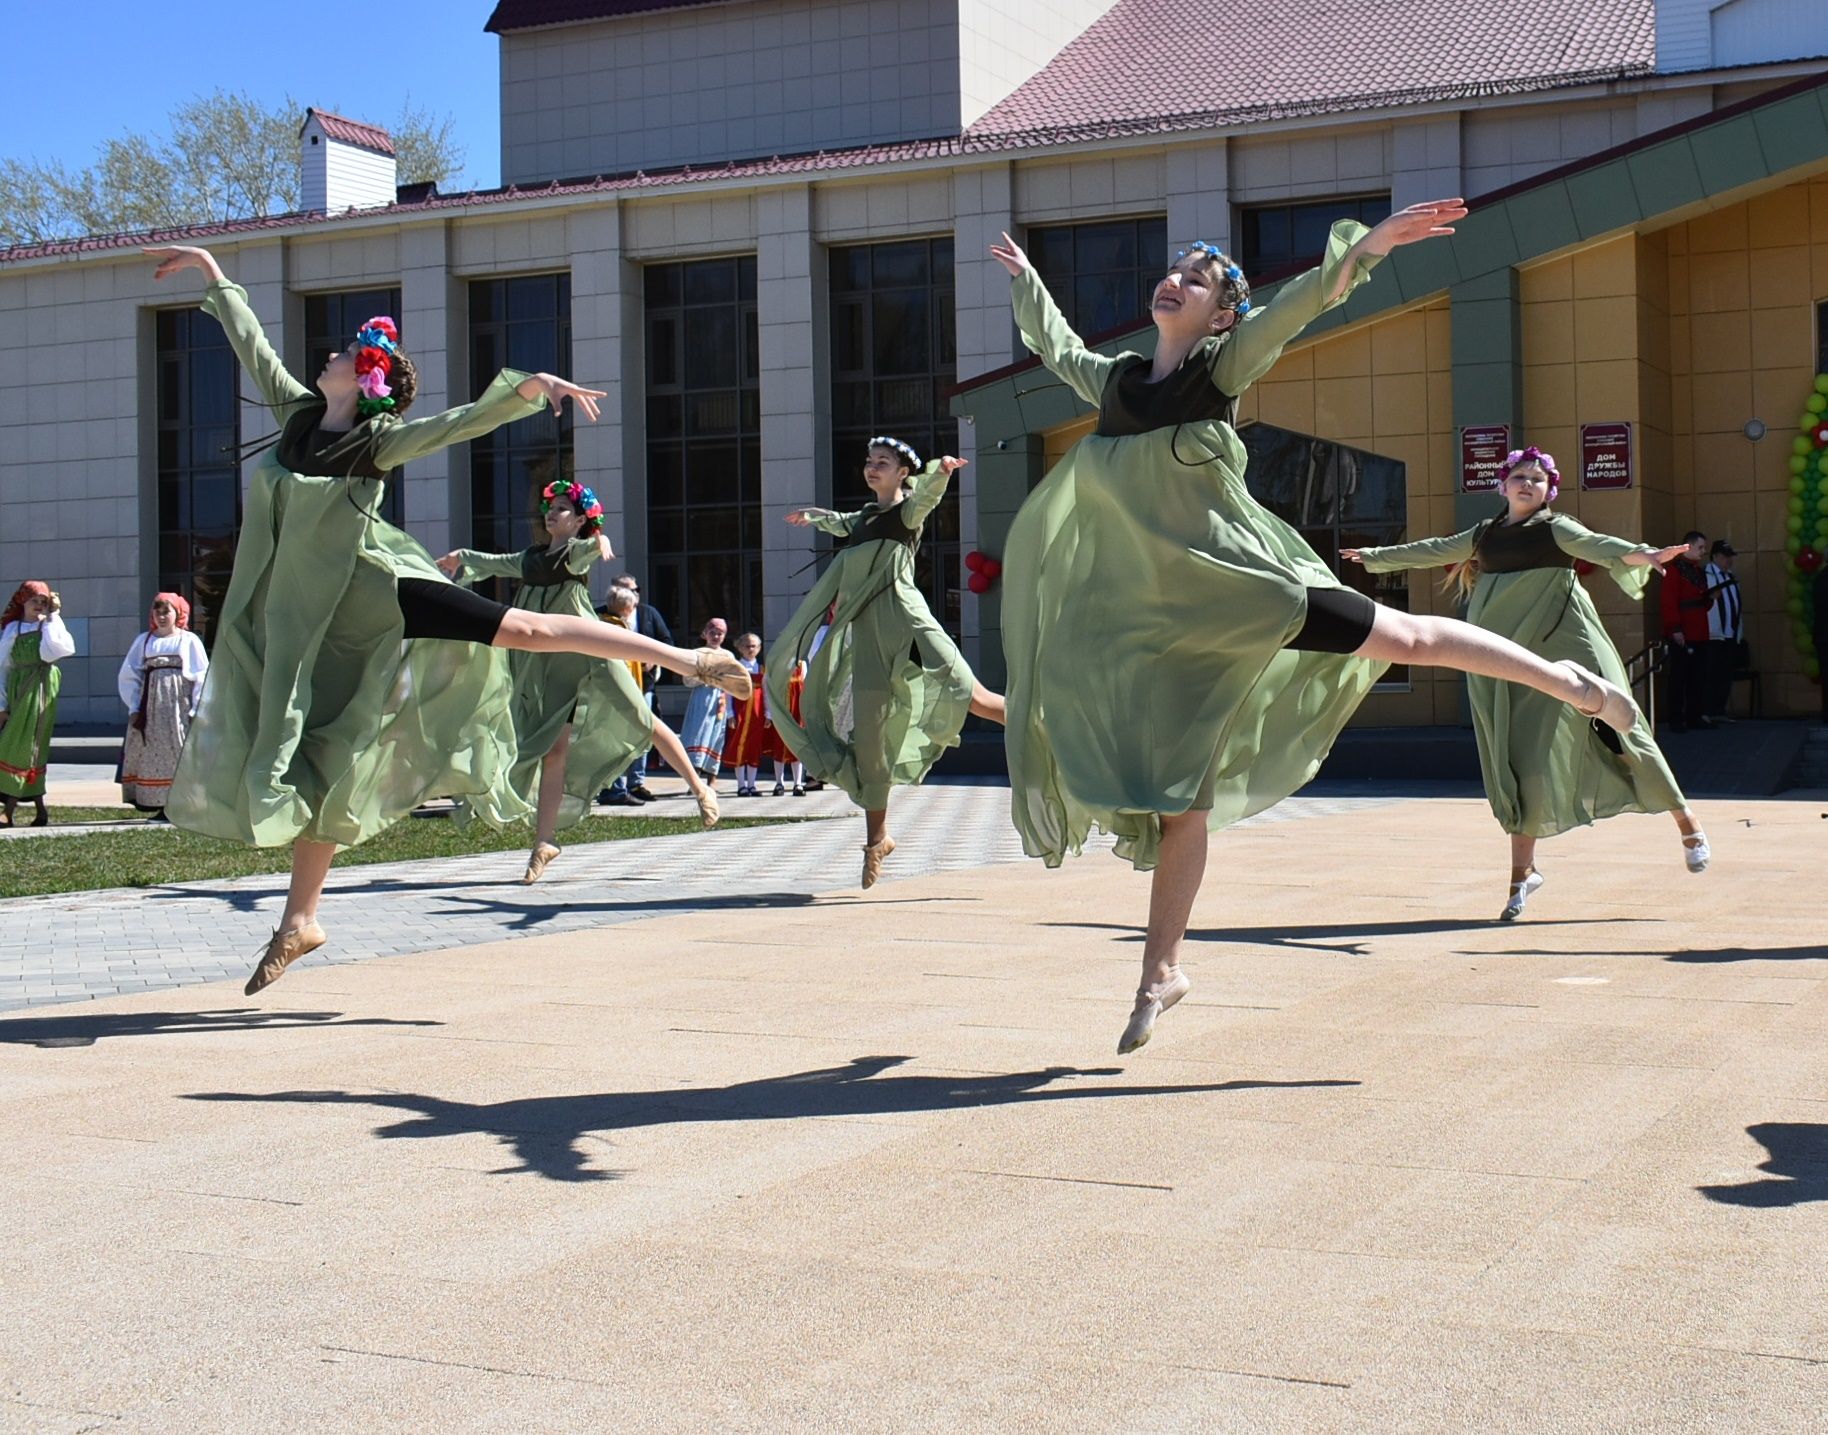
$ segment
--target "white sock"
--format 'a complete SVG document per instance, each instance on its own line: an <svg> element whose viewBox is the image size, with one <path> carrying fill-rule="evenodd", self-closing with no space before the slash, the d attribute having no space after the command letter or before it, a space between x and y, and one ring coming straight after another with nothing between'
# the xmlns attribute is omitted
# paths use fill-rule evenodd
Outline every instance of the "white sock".
<svg viewBox="0 0 1828 1435"><path fill-rule="evenodd" d="M790 764L790 769L793 786L800 787L804 785L804 774L803 763L796 760Z"/></svg>

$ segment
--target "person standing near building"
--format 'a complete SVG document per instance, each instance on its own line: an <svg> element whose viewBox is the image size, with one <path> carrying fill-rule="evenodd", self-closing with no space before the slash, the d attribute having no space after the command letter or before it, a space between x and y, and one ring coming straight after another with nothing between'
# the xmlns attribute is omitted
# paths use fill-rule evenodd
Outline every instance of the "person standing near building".
<svg viewBox="0 0 1828 1435"><path fill-rule="evenodd" d="M124 745L120 779L125 802L161 821L188 731L200 700L209 662L201 640L189 630L190 604L179 594L161 591L151 603L148 630L135 637L118 673L118 692L130 715Z"/></svg>
<svg viewBox="0 0 1828 1435"><path fill-rule="evenodd" d="M632 631L669 645L673 642L670 628L657 607L642 600L638 581L634 575L625 572L617 576L612 586L626 589L636 596L636 606L630 627ZM626 774L626 792L637 802L651 802L658 799L645 783L645 773L655 754L649 752ZM658 665L644 665L643 694L650 711L654 709L658 685L664 672Z"/></svg>
<svg viewBox="0 0 1828 1435"><path fill-rule="evenodd" d="M729 718L733 705L728 695L715 687L701 684L687 676L685 686L691 690L681 732L690 761L708 786L714 787L721 765ZM701 630L701 641L706 647L721 650L729 632L725 619L713 616ZM624 794L624 803L633 802Z"/></svg>
<svg viewBox="0 0 1828 1435"><path fill-rule="evenodd" d="M13 827L16 804L31 799L36 810L33 826L47 826L49 821L45 800L46 771L61 679L57 663L75 652L75 643L61 617L61 601L45 582L30 579L19 587L0 616L0 815L0 827Z"/></svg>
<svg viewBox="0 0 1828 1435"><path fill-rule="evenodd" d="M1709 601L1706 571L1708 541L1704 533L1692 529L1685 537L1686 553L1665 568L1660 595L1660 613L1669 661L1667 693L1671 729L1678 732L1715 726L1704 713L1706 684L1704 663L1709 632Z"/></svg>
<svg viewBox="0 0 1828 1435"><path fill-rule="evenodd" d="M1737 550L1725 538L1713 541L1705 574L1710 600L1705 668L1707 681L1703 717L1721 723L1733 721L1726 715L1735 674L1742 666L1741 657L1744 647L1742 593L1733 569Z"/></svg>

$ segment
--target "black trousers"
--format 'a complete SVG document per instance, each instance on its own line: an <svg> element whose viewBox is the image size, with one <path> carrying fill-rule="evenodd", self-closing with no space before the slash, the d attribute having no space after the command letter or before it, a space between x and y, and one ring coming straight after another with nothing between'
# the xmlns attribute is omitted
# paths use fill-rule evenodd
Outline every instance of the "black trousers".
<svg viewBox="0 0 1828 1435"><path fill-rule="evenodd" d="M1704 645L1702 657L1704 673L1704 699L1703 710L1706 716L1718 718L1725 715L1731 697L1738 644L1731 640L1710 640Z"/></svg>
<svg viewBox="0 0 1828 1435"><path fill-rule="evenodd" d="M1673 727L1697 726L1704 712L1706 689L1705 654L1706 643L1678 643L1671 641L1667 648L1669 665L1667 686L1668 718Z"/></svg>

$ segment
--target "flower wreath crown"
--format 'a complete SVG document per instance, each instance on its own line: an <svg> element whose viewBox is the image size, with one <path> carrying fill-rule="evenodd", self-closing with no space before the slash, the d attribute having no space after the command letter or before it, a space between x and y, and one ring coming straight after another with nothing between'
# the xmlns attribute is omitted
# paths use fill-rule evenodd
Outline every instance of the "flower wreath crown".
<svg viewBox="0 0 1828 1435"><path fill-rule="evenodd" d="M1548 488L1545 502L1553 503L1558 494L1561 477L1553 456L1533 445L1522 449L1510 451L1506 456L1503 467L1504 476L1508 477L1515 469L1527 463L1534 463L1541 467L1548 480Z"/></svg>
<svg viewBox="0 0 1828 1435"><path fill-rule="evenodd" d="M919 455L909 444L896 438L888 436L876 436L868 440L868 447L884 446L896 451L908 459L912 469L918 470L923 466Z"/></svg>
<svg viewBox="0 0 1828 1435"><path fill-rule="evenodd" d="M1243 272L1239 266L1229 260L1220 249L1206 241L1201 240L1177 252L1176 260L1183 260L1194 254L1206 255L1222 266L1224 276L1235 284L1242 284L1244 279ZM1236 306L1236 313L1241 318L1250 312L1252 305L1248 297L1241 297Z"/></svg>
<svg viewBox="0 0 1828 1435"><path fill-rule="evenodd" d="M584 532L588 535L600 530L604 510L593 490L575 482L561 479L551 483L542 490L540 505L542 517L549 513L552 502L560 498L566 499L585 521Z"/></svg>
<svg viewBox="0 0 1828 1435"><path fill-rule="evenodd" d="M359 347L355 359L358 388L362 396L357 401L358 410L364 418L395 410L396 403L387 380L391 373L394 360L400 353L397 328L391 317L377 316L369 319L358 331L356 341Z"/></svg>

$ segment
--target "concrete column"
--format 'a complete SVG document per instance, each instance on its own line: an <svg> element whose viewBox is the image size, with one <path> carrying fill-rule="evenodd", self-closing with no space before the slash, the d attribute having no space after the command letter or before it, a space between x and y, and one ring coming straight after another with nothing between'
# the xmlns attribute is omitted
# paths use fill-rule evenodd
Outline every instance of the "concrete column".
<svg viewBox="0 0 1828 1435"><path fill-rule="evenodd" d="M443 223L406 228L400 232L402 336L415 365L419 383L411 416L425 416L468 401L472 397L467 369L467 302L450 274L449 227ZM391 480L403 486L402 498L406 529L436 556L469 540L468 450L453 447L417 459Z"/></svg>
<svg viewBox="0 0 1828 1435"><path fill-rule="evenodd" d="M1450 292L1454 423L1458 427L1510 424L1514 437L1523 432L1522 314L1517 270L1510 266L1455 285ZM1456 523L1462 528L1489 515L1493 505L1490 493L1462 494L1457 478L1454 483Z"/></svg>
<svg viewBox="0 0 1828 1435"><path fill-rule="evenodd" d="M589 387L607 390L597 423L579 422L572 428L576 480L592 488L605 508L604 528L620 556L617 562L592 568L591 594L600 601L616 571L642 572L646 554L645 521L637 533L629 515L629 475L644 473L644 466L627 464L624 387L633 387L639 400L641 371L638 347L632 364L625 353L624 298L632 279L623 258L620 207L614 204L570 214L566 219L572 282L571 379Z"/></svg>
<svg viewBox="0 0 1828 1435"><path fill-rule="evenodd" d="M821 437L829 430L829 361L825 349L825 258L813 241L810 185L763 192L756 197L759 350L761 370L762 535L764 604L763 628L769 640L784 627L813 582L814 530L790 527L783 519L790 509L824 503L832 490Z"/></svg>
<svg viewBox="0 0 1828 1435"><path fill-rule="evenodd" d="M1159 257L1165 266L1170 256L1201 239L1229 253L1233 253L1228 141L1222 139L1176 151L1169 167L1169 192L1167 196L1167 253Z"/></svg>

